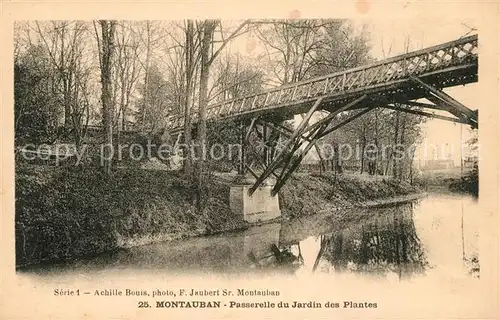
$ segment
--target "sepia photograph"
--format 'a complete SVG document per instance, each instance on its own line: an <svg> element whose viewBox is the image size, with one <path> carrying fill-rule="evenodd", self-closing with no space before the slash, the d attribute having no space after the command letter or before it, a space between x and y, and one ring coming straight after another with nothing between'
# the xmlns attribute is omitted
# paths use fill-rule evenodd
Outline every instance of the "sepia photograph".
<svg viewBox="0 0 500 320"><path fill-rule="evenodd" d="M58 273L60 269L83 272L119 266L162 269L166 272L344 272L405 278L432 271L445 256L429 257L435 249L454 253L458 272L479 278L480 262L476 247L477 238L475 204L478 193L478 110L474 108L474 85L478 80L478 36L473 25L457 21L453 26L461 36L436 43L412 36L416 29L389 36L373 34L369 22L344 20L185 21L22 21L15 25L16 242L16 264L21 271ZM429 210L428 206L454 207L449 217ZM440 243L443 231L454 237L446 244ZM453 97L468 97L468 106Z"/></svg>
<svg viewBox="0 0 500 320"><path fill-rule="evenodd" d="M16 276L26 280L25 288L47 287L43 294L62 303L68 299L122 299L129 316L136 310L169 317L167 309L331 309L345 309L351 317L376 318L376 310L394 308L376 294L353 287L359 284L391 291L394 295L410 286L448 286L471 294L482 282L484 257L492 254L480 250L481 227L484 222L480 204L484 190L479 188L479 167L483 171L480 142L491 137L480 135L479 119L493 104L484 103L479 63L482 39L479 18L416 19L310 18L293 9L286 18L139 20L17 20L13 22L13 144L14 178L13 221ZM293 298L303 285L303 291L335 288L335 295L318 292L313 299ZM155 287L130 282L140 276L156 282ZM228 285L235 279L253 279L260 284ZM158 277L194 280L190 284L162 280ZM326 287L321 288L306 279L321 279ZM285 282L288 288L270 284ZM410 317L426 317L425 312ZM74 318L85 317L75 311Z"/></svg>

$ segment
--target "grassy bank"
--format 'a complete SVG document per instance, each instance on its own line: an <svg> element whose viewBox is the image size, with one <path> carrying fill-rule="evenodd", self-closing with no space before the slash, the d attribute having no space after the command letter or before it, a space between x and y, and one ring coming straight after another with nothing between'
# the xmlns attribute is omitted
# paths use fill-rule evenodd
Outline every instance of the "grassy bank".
<svg viewBox="0 0 500 320"><path fill-rule="evenodd" d="M446 169L432 170L422 172L422 174L419 178L415 179L415 183L419 185L424 189L434 192L443 193L463 193L470 194L477 198L479 193L479 178L478 167L476 166L471 168L466 167L462 168L458 167Z"/></svg>
<svg viewBox="0 0 500 320"><path fill-rule="evenodd" d="M336 176L332 173L327 172L321 175L317 174L300 174L291 179L283 188L280 194L281 207L284 213L290 216L310 215L325 210L332 210L361 205L378 200L387 199L412 194L418 193L419 190L405 181L397 181L386 177L363 175L351 173L346 173Z"/></svg>
<svg viewBox="0 0 500 320"><path fill-rule="evenodd" d="M23 164L16 167L16 265L24 265L49 261L60 261L124 247L244 228L249 225L235 219L229 208L229 180L214 178L205 191L205 203L201 212L197 212L193 204L194 191L189 183L181 176L171 172L155 170L117 170L110 178L95 169L49 167ZM332 174L319 175L299 174L287 183L280 193L280 200L283 213L288 216L308 215L321 211L356 205L368 201L415 193L416 189L406 183L348 174L336 177Z"/></svg>

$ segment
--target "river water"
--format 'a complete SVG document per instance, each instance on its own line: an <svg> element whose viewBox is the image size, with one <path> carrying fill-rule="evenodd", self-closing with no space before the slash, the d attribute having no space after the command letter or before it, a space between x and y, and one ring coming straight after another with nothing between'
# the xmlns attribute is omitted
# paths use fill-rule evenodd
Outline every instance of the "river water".
<svg viewBox="0 0 500 320"><path fill-rule="evenodd" d="M113 273L117 271L132 270L171 275L200 274L273 274L298 276L316 274L336 276L346 275L396 281L443 274L460 278L479 278L478 233L479 226L477 202L471 197L459 195L431 194L425 198L411 203L381 208L359 209L343 212L328 213L253 227L245 231L206 237L193 238L149 245L109 252L92 258L59 265L37 267L26 272L51 277L75 274L80 276ZM338 219L339 215L356 219Z"/></svg>

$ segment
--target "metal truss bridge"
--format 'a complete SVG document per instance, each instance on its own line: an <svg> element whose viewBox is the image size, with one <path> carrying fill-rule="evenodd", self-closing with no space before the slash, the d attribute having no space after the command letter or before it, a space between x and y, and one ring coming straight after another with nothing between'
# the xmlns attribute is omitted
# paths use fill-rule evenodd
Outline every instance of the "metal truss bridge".
<svg viewBox="0 0 500 320"><path fill-rule="evenodd" d="M280 136L288 138L282 150L265 150L264 154L253 161L258 163L261 172L252 169L252 165L247 164L244 157L240 166L240 173L249 172L253 175L256 181L249 191L250 195L268 178L272 175L277 179L271 194L276 194L298 166L306 154L314 145L317 140L375 108L383 108L470 125L473 129L478 127L478 111L470 109L441 90L444 88L478 82L478 41L477 34L427 48L393 57L371 64L286 85L254 94L225 101L209 106L207 110L207 123L213 123L227 121L239 121L242 127L242 143L245 148L252 148L248 142L251 133L255 132L267 146L272 146L274 141ZM184 127L184 117L180 114L171 118L167 128L171 134L181 134ZM305 114L297 128L292 130L279 124L284 120L290 118L297 114ZM309 122L316 111L328 112L328 115L314 123ZM339 123L335 121L339 113L353 110L350 116ZM190 120L195 127L199 117L196 112ZM437 110L449 113L448 116L432 113ZM419 102L423 98L430 102ZM255 156L255 150L249 150Z"/></svg>

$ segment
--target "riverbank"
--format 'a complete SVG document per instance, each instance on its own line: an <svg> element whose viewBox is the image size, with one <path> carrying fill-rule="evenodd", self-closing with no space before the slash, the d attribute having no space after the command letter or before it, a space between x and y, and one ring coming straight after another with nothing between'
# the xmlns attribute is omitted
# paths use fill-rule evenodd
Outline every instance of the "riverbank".
<svg viewBox="0 0 500 320"><path fill-rule="evenodd" d="M181 175L167 171L134 169L118 170L110 177L92 168L70 168L23 164L16 167L16 265L20 266L44 262L63 261L111 250L156 242L244 229L248 227L247 223L235 219L229 208L229 192L230 180L213 177L204 194L203 210L197 211L194 205L194 189ZM355 174L334 175L330 172L322 175L300 173L291 179L280 193L280 205L284 217L298 217L328 210L339 210L381 200L418 193L417 189L407 183Z"/></svg>
<svg viewBox="0 0 500 320"><path fill-rule="evenodd" d="M478 166L466 167L463 168L457 167L445 169L431 170L423 171L421 175L414 180L415 184L420 186L423 190L434 193L455 194L453 193L462 194L469 194L477 198L479 194L479 179Z"/></svg>

